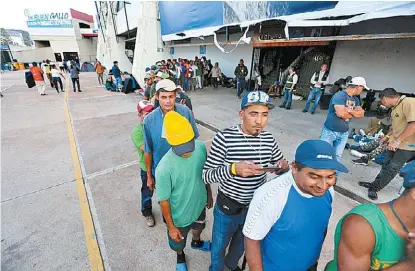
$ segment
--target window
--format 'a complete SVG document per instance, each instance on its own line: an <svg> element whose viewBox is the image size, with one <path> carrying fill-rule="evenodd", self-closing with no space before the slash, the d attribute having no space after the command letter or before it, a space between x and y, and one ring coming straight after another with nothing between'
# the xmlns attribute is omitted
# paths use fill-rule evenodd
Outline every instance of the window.
<svg viewBox="0 0 415 271"><path fill-rule="evenodd" d="M91 28L90 25L83 23L80 22L79 24L79 28L83 29L87 29Z"/></svg>

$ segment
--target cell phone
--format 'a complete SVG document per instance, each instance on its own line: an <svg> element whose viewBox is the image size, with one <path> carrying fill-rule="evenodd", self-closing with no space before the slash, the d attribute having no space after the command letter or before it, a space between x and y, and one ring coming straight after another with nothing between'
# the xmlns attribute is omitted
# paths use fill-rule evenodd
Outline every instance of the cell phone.
<svg viewBox="0 0 415 271"><path fill-rule="evenodd" d="M282 168L276 167L265 167L262 169L266 172L274 172L279 170Z"/></svg>

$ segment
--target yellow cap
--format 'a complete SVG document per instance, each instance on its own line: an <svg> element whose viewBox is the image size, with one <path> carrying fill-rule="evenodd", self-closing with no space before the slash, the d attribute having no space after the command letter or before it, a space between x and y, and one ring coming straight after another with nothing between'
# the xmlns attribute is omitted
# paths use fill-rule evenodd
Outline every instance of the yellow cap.
<svg viewBox="0 0 415 271"><path fill-rule="evenodd" d="M193 128L188 120L184 117L175 111L171 111L166 114L164 118L164 122L165 134L167 142L172 146L177 146L188 142L192 140L195 136Z"/></svg>

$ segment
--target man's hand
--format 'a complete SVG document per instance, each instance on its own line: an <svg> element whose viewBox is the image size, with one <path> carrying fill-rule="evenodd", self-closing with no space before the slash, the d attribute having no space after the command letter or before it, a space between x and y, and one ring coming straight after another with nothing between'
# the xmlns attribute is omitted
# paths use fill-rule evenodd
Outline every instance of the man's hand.
<svg viewBox="0 0 415 271"><path fill-rule="evenodd" d="M150 175L150 177L148 174L147 179L147 184L148 188L152 191L154 190L155 182L154 177Z"/></svg>
<svg viewBox="0 0 415 271"><path fill-rule="evenodd" d="M390 141L388 145L388 149L391 151L396 151L399 145L399 142L395 140L394 141Z"/></svg>
<svg viewBox="0 0 415 271"><path fill-rule="evenodd" d="M409 264L410 262L415 269L415 233L409 233L408 236L408 240L406 250L406 254Z"/></svg>
<svg viewBox="0 0 415 271"><path fill-rule="evenodd" d="M247 177L256 175L264 173L262 167L257 165L251 161L244 161L236 163L236 171L237 175L243 177Z"/></svg>
<svg viewBox="0 0 415 271"><path fill-rule="evenodd" d="M381 138L379 142L381 146L382 145L387 144L387 143L389 140L390 139L386 136L385 136Z"/></svg>
<svg viewBox="0 0 415 271"><path fill-rule="evenodd" d="M179 242L184 239L179 230L179 229L173 226L169 228L169 234L172 240L178 243Z"/></svg>
<svg viewBox="0 0 415 271"><path fill-rule="evenodd" d="M290 168L287 160L283 159L282 159L278 161L277 162L274 166L277 167L281 168L273 173L277 175L278 175L283 173L289 170Z"/></svg>

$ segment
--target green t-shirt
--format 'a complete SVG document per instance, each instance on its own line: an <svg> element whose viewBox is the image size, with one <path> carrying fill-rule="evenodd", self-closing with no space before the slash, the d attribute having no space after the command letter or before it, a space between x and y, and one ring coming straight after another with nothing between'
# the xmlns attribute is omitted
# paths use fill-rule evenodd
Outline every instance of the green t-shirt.
<svg viewBox="0 0 415 271"><path fill-rule="evenodd" d="M325 271L337 271L337 260L338 248L341 236L342 223L345 217L350 214L355 214L365 218L372 228L374 232L376 241L375 242L375 246L371 256L371 270L382 270L397 264L402 261L405 255L405 250L406 244L400 237L391 227L382 210L374 204L362 204L354 208L341 219L336 227L335 236L335 246L334 259L326 267Z"/></svg>
<svg viewBox="0 0 415 271"><path fill-rule="evenodd" d="M207 153L205 145L201 140L195 140L195 149L188 158L184 158L175 154L171 149L166 153L157 166L155 173L157 197L158 201L162 201L169 200L173 222L176 227L185 227L195 222L200 215L207 202L207 193L206 186L202 179L202 171L207 157Z"/></svg>
<svg viewBox="0 0 415 271"><path fill-rule="evenodd" d="M132 132L131 137L134 144L138 152L140 166L143 171L147 171L146 166L144 160L144 152L139 148L144 145L143 126L142 124L138 124L134 129Z"/></svg>

